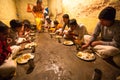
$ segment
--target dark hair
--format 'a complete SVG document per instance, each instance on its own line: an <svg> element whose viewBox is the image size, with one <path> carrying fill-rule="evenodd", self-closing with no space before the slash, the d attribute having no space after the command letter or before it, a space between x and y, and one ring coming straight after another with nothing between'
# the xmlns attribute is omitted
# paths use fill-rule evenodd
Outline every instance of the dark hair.
<svg viewBox="0 0 120 80"><path fill-rule="evenodd" d="M16 20L16 25L17 27L21 27L22 26L22 22L20 20Z"/></svg>
<svg viewBox="0 0 120 80"><path fill-rule="evenodd" d="M0 32L3 33L9 29L9 27L1 21L0 22Z"/></svg>
<svg viewBox="0 0 120 80"><path fill-rule="evenodd" d="M66 18L70 19L69 18L69 15L67 14L65 14L61 17Z"/></svg>
<svg viewBox="0 0 120 80"><path fill-rule="evenodd" d="M10 22L10 24L11 28L15 28L16 22L15 18L14 20L13 18Z"/></svg>
<svg viewBox="0 0 120 80"><path fill-rule="evenodd" d="M30 28L31 26L31 24L29 20L25 19L24 21L23 19L23 23L25 27Z"/></svg>
<svg viewBox="0 0 120 80"><path fill-rule="evenodd" d="M76 19L72 19L69 21L69 25L76 25L77 23Z"/></svg>
<svg viewBox="0 0 120 80"><path fill-rule="evenodd" d="M60 23L56 20L55 19L54 24L58 24Z"/></svg>
<svg viewBox="0 0 120 80"><path fill-rule="evenodd" d="M35 3L39 4L37 3L42 3L42 0L36 0L38 1Z"/></svg>
<svg viewBox="0 0 120 80"><path fill-rule="evenodd" d="M10 21L10 25L12 29L15 29L17 27L21 27L22 26L22 22L18 20L13 19Z"/></svg>
<svg viewBox="0 0 120 80"><path fill-rule="evenodd" d="M51 19L50 18L46 18L47 22L50 23L51 21Z"/></svg>
<svg viewBox="0 0 120 80"><path fill-rule="evenodd" d="M112 7L107 7L103 9L100 13L98 17L100 19L111 20L112 22L115 18L116 14L116 9Z"/></svg>

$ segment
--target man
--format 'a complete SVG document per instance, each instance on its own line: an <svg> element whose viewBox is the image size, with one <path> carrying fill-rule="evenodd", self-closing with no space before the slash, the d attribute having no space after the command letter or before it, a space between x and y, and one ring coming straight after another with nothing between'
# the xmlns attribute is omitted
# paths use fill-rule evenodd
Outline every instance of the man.
<svg viewBox="0 0 120 80"><path fill-rule="evenodd" d="M76 20L77 19L71 19L69 22L69 29L65 36L65 38L75 41L73 40L82 40L84 35L88 34L86 27L82 24L78 24Z"/></svg>
<svg viewBox="0 0 120 80"><path fill-rule="evenodd" d="M63 34L65 31L66 30L69 28L69 20L70 22L69 15L67 14L65 14L62 16L64 24L60 33L60 35L64 35Z"/></svg>
<svg viewBox="0 0 120 80"><path fill-rule="evenodd" d="M16 66L16 64L14 60L12 60L11 51L10 47L7 42L8 32L8 26L1 22L0 23L0 79L1 77L4 78L8 78L13 76L15 72L17 64Z"/></svg>
<svg viewBox="0 0 120 80"><path fill-rule="evenodd" d="M116 56L116 55L120 54L120 49L119 51L120 45L120 21L116 20L115 21L116 11L113 7L107 7L103 9L100 13L98 17L100 21L97 25L91 38L89 42L81 47L84 49L87 48L89 46L95 47L94 48L97 52L97 54L101 57L105 59L112 56ZM99 35L99 33L101 38L102 39L98 40L97 39ZM120 60L119 61L120 63ZM120 64L119 65L120 67Z"/></svg>

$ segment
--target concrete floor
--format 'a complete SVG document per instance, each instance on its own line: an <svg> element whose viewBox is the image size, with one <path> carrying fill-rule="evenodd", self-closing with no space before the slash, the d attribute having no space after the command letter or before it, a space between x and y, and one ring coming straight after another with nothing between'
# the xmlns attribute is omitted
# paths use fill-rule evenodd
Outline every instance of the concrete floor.
<svg viewBox="0 0 120 80"><path fill-rule="evenodd" d="M36 48L36 52L33 54L35 55L34 62L35 66L32 72L28 74L26 74L27 71L29 67L29 64L19 65L18 64L16 76L11 80L91 80L94 72L94 69L97 68L101 70L102 72L102 79L100 80L115 80L115 79L119 74L120 76L120 69L118 69L109 64L97 56L96 55L96 60L91 62L87 62L82 60L78 58L77 58L75 54L77 53L76 50L75 46L66 46L61 43L58 43L58 40L54 38L50 38L50 35L47 33L38 33L40 34L36 34L36 41L38 45Z"/></svg>

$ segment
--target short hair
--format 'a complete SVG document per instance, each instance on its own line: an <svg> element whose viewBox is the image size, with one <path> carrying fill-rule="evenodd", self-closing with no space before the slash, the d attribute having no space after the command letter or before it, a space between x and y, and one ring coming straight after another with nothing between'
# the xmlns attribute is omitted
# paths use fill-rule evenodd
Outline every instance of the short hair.
<svg viewBox="0 0 120 80"><path fill-rule="evenodd" d="M67 14L65 14L61 17L66 18L70 19L69 18L69 15Z"/></svg>
<svg viewBox="0 0 120 80"><path fill-rule="evenodd" d="M60 23L56 20L55 19L54 24L58 24Z"/></svg>
<svg viewBox="0 0 120 80"><path fill-rule="evenodd" d="M16 25L17 27L21 27L22 25L22 21L18 20L16 20Z"/></svg>
<svg viewBox="0 0 120 80"><path fill-rule="evenodd" d="M72 19L69 21L69 25L76 25L77 23L76 19Z"/></svg>
<svg viewBox="0 0 120 80"><path fill-rule="evenodd" d="M9 29L9 27L1 21L0 22L0 32L3 33Z"/></svg>
<svg viewBox="0 0 120 80"><path fill-rule="evenodd" d="M110 20L114 20L116 15L116 9L112 7L108 6L109 7L104 8L100 13L98 17L100 19Z"/></svg>
<svg viewBox="0 0 120 80"><path fill-rule="evenodd" d="M50 18L46 18L46 21L50 23L51 21L51 19Z"/></svg>
<svg viewBox="0 0 120 80"><path fill-rule="evenodd" d="M36 0L38 1L35 3L39 4L37 3L42 3L42 0Z"/></svg>
<svg viewBox="0 0 120 80"><path fill-rule="evenodd" d="M15 28L16 22L15 18L14 20L13 18L10 22L10 24L11 28Z"/></svg>
<svg viewBox="0 0 120 80"><path fill-rule="evenodd" d="M31 24L29 20L25 19L24 21L23 19L23 23L25 27L30 28L31 26Z"/></svg>
<svg viewBox="0 0 120 80"><path fill-rule="evenodd" d="M12 19L10 22L11 29L12 27L13 29L17 27L21 27L22 26L22 22L18 20Z"/></svg>

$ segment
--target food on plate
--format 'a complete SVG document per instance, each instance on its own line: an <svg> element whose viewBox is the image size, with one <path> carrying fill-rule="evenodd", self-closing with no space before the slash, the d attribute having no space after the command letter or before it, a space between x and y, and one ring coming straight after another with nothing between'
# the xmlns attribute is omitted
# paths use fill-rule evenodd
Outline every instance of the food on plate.
<svg viewBox="0 0 120 80"><path fill-rule="evenodd" d="M50 35L55 35L55 33L50 33Z"/></svg>
<svg viewBox="0 0 120 80"><path fill-rule="evenodd" d="M21 64L26 63L29 61L26 59L21 58L23 57L18 57L16 61L17 61L17 63Z"/></svg>
<svg viewBox="0 0 120 80"><path fill-rule="evenodd" d="M82 57L82 55L80 51L77 55L77 56Z"/></svg>
<svg viewBox="0 0 120 80"><path fill-rule="evenodd" d="M34 42L32 42L27 44L26 43L25 48L31 48L32 46L36 46L38 45Z"/></svg>
<svg viewBox="0 0 120 80"><path fill-rule="evenodd" d="M36 34L34 33L30 33L31 36L34 36Z"/></svg>
<svg viewBox="0 0 120 80"><path fill-rule="evenodd" d="M71 41L64 41L63 44L68 45L72 45L75 44Z"/></svg>
<svg viewBox="0 0 120 80"><path fill-rule="evenodd" d="M24 54L20 56L16 59L17 61L17 63L24 64L22 63L27 63L29 59L33 59L34 57L35 56L30 53L25 53L27 54Z"/></svg>
<svg viewBox="0 0 120 80"><path fill-rule="evenodd" d="M27 44L26 43L25 48L31 48L31 44Z"/></svg>
<svg viewBox="0 0 120 80"><path fill-rule="evenodd" d="M94 60L95 59L95 55L93 53L85 52L78 52L77 54L77 58L78 57L84 60Z"/></svg>
<svg viewBox="0 0 120 80"><path fill-rule="evenodd" d="M27 40L24 38L18 38L17 40L17 44L21 43Z"/></svg>
<svg viewBox="0 0 120 80"><path fill-rule="evenodd" d="M35 33L36 32L32 30L31 33Z"/></svg>
<svg viewBox="0 0 120 80"><path fill-rule="evenodd" d="M62 36L56 35L55 38L58 38L56 39L61 38L62 38Z"/></svg>
<svg viewBox="0 0 120 80"><path fill-rule="evenodd" d="M22 58L17 58L17 62L22 62Z"/></svg>
<svg viewBox="0 0 120 80"><path fill-rule="evenodd" d="M32 56L28 54L27 54L23 56L23 59L28 59Z"/></svg>

